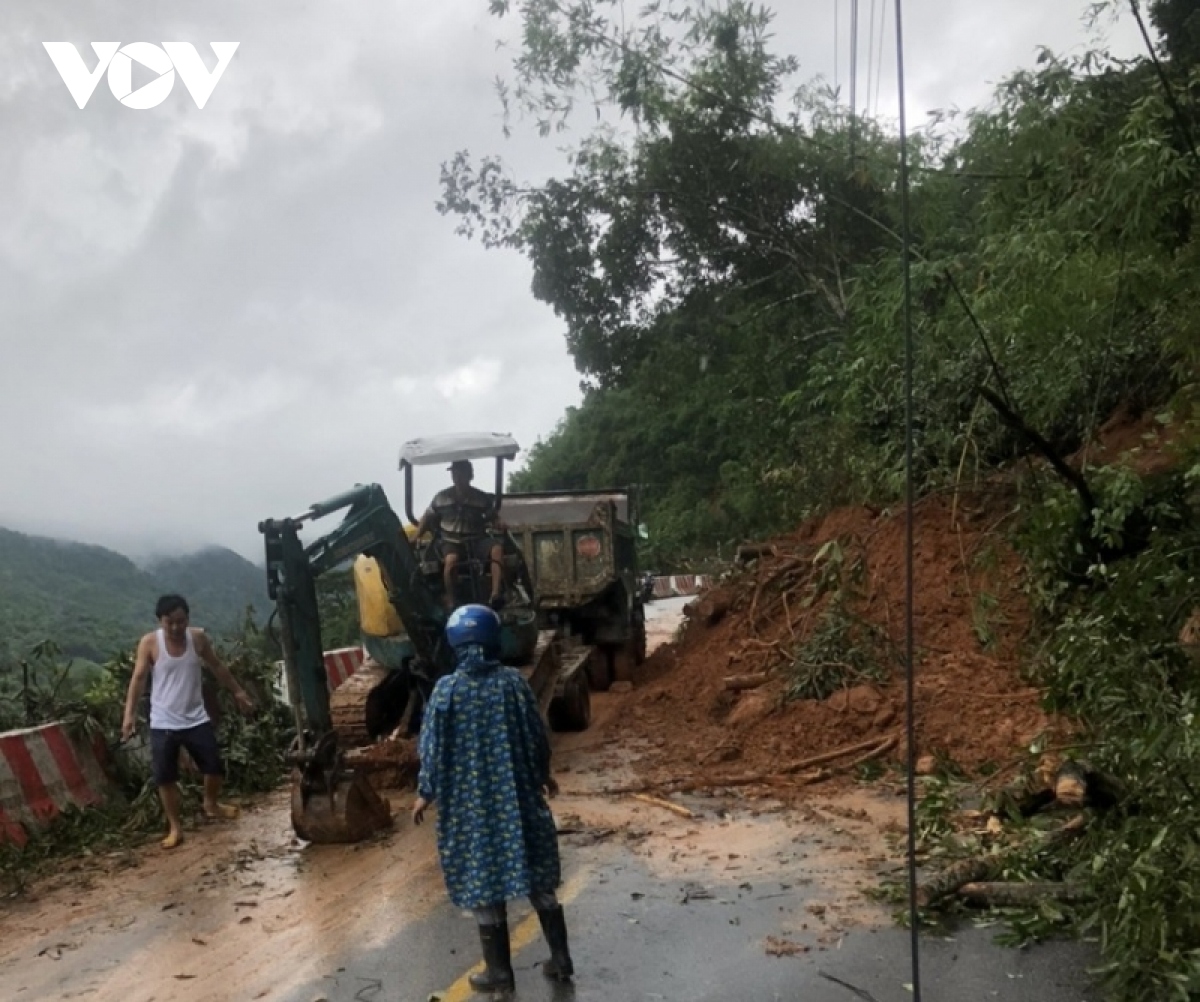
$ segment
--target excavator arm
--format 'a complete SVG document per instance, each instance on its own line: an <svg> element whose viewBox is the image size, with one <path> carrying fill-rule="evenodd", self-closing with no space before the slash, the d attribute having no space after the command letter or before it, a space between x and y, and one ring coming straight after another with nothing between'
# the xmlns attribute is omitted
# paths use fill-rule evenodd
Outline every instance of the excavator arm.
<svg viewBox="0 0 1200 1002"><path fill-rule="evenodd" d="M419 560L380 485L360 485L289 518L265 520L258 525L265 538L268 592L275 604L293 709L297 719L297 740L289 756L298 771L293 791L293 823L301 837L327 842L358 841L379 828L387 809L365 780L346 767L332 726L316 592L316 577L363 553L376 559L386 578L389 597L408 633L417 656L410 670L428 686L453 669L453 655L444 639L445 612L422 576ZM340 525L305 547L298 535L303 524L345 510Z"/></svg>
<svg viewBox="0 0 1200 1002"><path fill-rule="evenodd" d="M262 521L259 527L265 537L269 597L275 602L282 631L285 661L289 661L289 642L297 676L292 692L300 692L307 726L316 733L328 732L330 723L315 586L315 578L362 553L376 559L387 581L389 600L398 612L424 670L432 680L453 670L453 656L444 639L445 611L423 578L418 558L381 486L374 484L357 487L287 519ZM343 520L335 529L305 547L298 538L301 525L346 509Z"/></svg>

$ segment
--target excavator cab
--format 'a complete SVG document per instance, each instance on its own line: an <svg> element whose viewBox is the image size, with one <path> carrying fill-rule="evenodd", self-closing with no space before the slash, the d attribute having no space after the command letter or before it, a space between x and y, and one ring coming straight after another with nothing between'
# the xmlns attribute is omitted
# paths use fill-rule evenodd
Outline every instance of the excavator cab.
<svg viewBox="0 0 1200 1002"><path fill-rule="evenodd" d="M528 607L532 604L533 588L523 557L514 540L505 531L494 531L475 541L478 545L465 546L458 560L452 595L446 597L444 580L436 575L444 565L446 547L436 528L431 539L416 541L431 586L441 594L445 604L451 608L470 603L487 603L491 594L491 551L500 546L504 604ZM494 461L494 492L490 495L492 513L500 517L504 495L504 464L515 457L519 447L511 435L495 433L457 433L410 440L401 447L400 469L404 477L404 505L410 528L420 522L413 506L415 466L449 467L463 461L472 462L490 459Z"/></svg>
<svg viewBox="0 0 1200 1002"><path fill-rule="evenodd" d="M495 545L500 547L503 606L500 612L502 623L502 659L510 663L523 663L531 653L537 637L537 621L532 580L523 554L513 536L505 530L492 532L480 545L471 548L459 559L453 584L454 594L446 597L443 571L445 550L436 530L431 538L414 540L426 582L448 609L473 602L487 604L492 591L490 551ZM494 489L491 495L493 511L503 520L504 464L516 456L520 446L511 435L487 432L468 432L425 437L408 441L401 447L399 468L404 477L404 508L409 530L415 529L420 519L414 508L414 481L417 467L448 467L458 461L466 460L478 464L481 481L486 460L494 462ZM439 490L450 485L444 482L433 489Z"/></svg>

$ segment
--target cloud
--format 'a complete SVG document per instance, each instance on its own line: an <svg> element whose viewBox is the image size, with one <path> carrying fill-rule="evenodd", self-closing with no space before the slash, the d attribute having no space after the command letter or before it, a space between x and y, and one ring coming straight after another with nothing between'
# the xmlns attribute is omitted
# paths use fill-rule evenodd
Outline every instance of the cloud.
<svg viewBox="0 0 1200 1002"><path fill-rule="evenodd" d="M433 382L439 394L449 402L469 397L482 397L499 385L502 365L497 359L477 358L467 364L435 378Z"/></svg>
<svg viewBox="0 0 1200 1002"><path fill-rule="evenodd" d="M517 25L488 17L486 0L296 5L278 0L128 0L7 0L0 50L0 268L0 525L104 543L136 554L218 543L258 556L257 521L298 511L357 482L378 481L399 500L397 449L409 437L474 429L512 432L528 450L581 395L559 321L531 296L527 262L462 240L436 211L439 165L458 149L504 154L519 175L543 177L564 167L558 144L521 129L505 142L493 82L511 55L495 45ZM978 102L1041 41L1066 49L1082 43L1081 3L1006 0L1003 19L993 6L916 0L907 5L914 109ZM158 108L137 112L121 106L102 81L85 110L79 111L41 44L67 40L90 57L90 40L191 40L211 70L210 40L238 40L240 48L202 111L179 84ZM832 76L833 4L778 2L777 47L799 54L805 73ZM884 50L879 107L892 107L891 56ZM417 506L444 484L433 474L417 478Z"/></svg>

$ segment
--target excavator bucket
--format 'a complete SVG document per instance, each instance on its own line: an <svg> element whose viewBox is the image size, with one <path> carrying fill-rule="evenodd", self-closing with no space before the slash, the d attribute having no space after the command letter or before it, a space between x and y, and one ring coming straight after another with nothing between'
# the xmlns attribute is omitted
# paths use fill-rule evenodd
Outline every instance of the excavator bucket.
<svg viewBox="0 0 1200 1002"><path fill-rule="evenodd" d="M322 844L359 842L392 825L390 806L374 789L362 773L345 769L330 770L314 774L313 770L297 770L293 772L291 813L294 830L301 839Z"/></svg>

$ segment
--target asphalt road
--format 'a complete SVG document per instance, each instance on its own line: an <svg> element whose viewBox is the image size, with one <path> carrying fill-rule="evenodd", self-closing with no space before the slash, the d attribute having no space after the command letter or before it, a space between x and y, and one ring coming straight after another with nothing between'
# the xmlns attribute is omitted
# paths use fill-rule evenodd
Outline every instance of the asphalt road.
<svg viewBox="0 0 1200 1002"><path fill-rule="evenodd" d="M781 916L804 915L813 895L812 887L783 889L777 873L767 880L661 878L621 846L571 850L565 897L577 975L573 986L556 986L542 977L539 966L548 953L527 906L511 908L518 1000L595 1002L717 1002L802 999L806 1002L851 1002L855 999L906 1002L913 999L909 933L895 927L851 929L823 949L815 948L797 956L769 957L763 944L780 932ZM375 949L350 951L332 961L328 972L281 995L289 1002L428 1002L462 1002L475 997L465 980L479 956L473 921L446 904ZM1056 944L1020 951L994 945L995 930L966 928L948 937L922 937L920 945L922 997L933 1002L992 1000L999 1002L1096 1002L1083 969L1091 958L1087 946Z"/></svg>
<svg viewBox="0 0 1200 1002"><path fill-rule="evenodd" d="M619 731L625 696L613 693L596 697L591 731L556 737L556 766L564 793L553 805L561 830L566 881L562 891L578 976L570 987L547 983L538 967L548 952L526 904L511 907L518 1000L741 1002L802 999L806 1002L906 1002L913 998L909 935L864 893L901 862L886 834L902 816L902 800L865 790L818 796L792 811L753 801L689 798L692 818L599 790L623 782L638 751ZM182 846L167 853L154 846L70 864L24 899L0 903L0 1002L60 999L123 1002L462 1002L473 997L465 979L480 957L474 922L448 903L439 876L432 824L414 830L406 815L411 793L395 794L396 831L358 846L305 846L291 836L285 790L249 808L237 822L193 828ZM1087 945L1054 944L1020 952L994 945L996 930L965 927L951 936L921 938L922 997L933 1002L1099 1002L1085 972L1095 956ZM658 638L672 633L682 599L651 609L650 626Z"/></svg>

